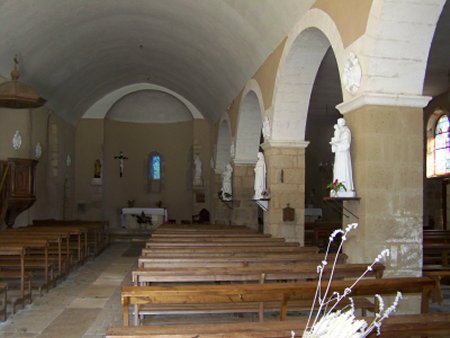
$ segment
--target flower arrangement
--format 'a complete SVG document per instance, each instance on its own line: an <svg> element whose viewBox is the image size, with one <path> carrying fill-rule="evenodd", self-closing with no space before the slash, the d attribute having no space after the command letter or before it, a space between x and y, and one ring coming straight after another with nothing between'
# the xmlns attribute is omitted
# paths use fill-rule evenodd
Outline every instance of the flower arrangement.
<svg viewBox="0 0 450 338"><path fill-rule="evenodd" d="M349 232L357 227L358 223L351 223L343 230L339 229L334 231L330 236L324 259L317 268L318 278L318 283L305 330L302 337L305 338L360 338L367 337L375 328L379 336L382 321L395 311L403 295L398 291L393 304L386 309L381 295L375 295L379 305L378 311L370 324L361 319L356 319L354 312L355 310L352 299L349 296L350 304L342 309L336 310L339 303L351 293L354 286L372 269L375 264L380 262L389 256L389 250L383 250L367 268L364 273L340 294L336 291L329 296L329 292L334 272L338 259L338 255L335 256L331 270L329 279L323 294L321 286L324 269L327 264L328 255L330 250L331 244L338 234L341 234L341 239L337 253L340 252ZM295 332L292 332L291 338L295 338ZM318 306L317 313L313 310Z"/></svg>
<svg viewBox="0 0 450 338"><path fill-rule="evenodd" d="M326 188L330 189L330 196L335 197L333 196L337 196L340 190L348 191L347 190L347 189L343 182L339 182L338 179L335 179L334 181L328 184Z"/></svg>

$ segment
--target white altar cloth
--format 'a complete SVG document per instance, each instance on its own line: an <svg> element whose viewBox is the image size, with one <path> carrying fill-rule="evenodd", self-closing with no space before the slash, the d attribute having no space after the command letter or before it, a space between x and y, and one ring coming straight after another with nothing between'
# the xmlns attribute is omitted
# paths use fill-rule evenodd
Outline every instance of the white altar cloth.
<svg viewBox="0 0 450 338"><path fill-rule="evenodd" d="M141 215L143 211L146 216L151 216L153 225L158 225L167 222L168 218L167 209L161 208L121 208L121 224L122 228L128 228L129 224L127 215Z"/></svg>

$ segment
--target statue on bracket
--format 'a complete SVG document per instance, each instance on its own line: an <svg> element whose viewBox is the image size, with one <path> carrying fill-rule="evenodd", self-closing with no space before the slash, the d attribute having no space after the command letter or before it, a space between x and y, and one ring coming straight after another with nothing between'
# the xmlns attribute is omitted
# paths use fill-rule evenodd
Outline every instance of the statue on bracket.
<svg viewBox="0 0 450 338"><path fill-rule="evenodd" d="M196 186L201 186L203 185L202 174L202 163L200 158L198 154L196 154L194 160L194 174L193 185Z"/></svg>
<svg viewBox="0 0 450 338"><path fill-rule="evenodd" d="M270 137L271 132L270 131L270 121L268 116L265 116L265 117L263 121L262 128L262 133L264 140L264 141L268 141Z"/></svg>
<svg viewBox="0 0 450 338"><path fill-rule="evenodd" d="M254 189L254 195L253 199L258 200L267 198L266 181L266 166L263 153L262 152L258 152L257 159L258 157L254 170L255 174Z"/></svg>
<svg viewBox="0 0 450 338"><path fill-rule="evenodd" d="M335 131L330 143L332 151L335 155L333 170L333 181L331 184L331 189L330 193L331 197L356 197L352 174L352 167L350 151L351 139L351 134L350 130L346 125L344 118L339 118L334 127Z"/></svg>
<svg viewBox="0 0 450 338"><path fill-rule="evenodd" d="M232 164L228 163L225 168L225 169L222 174L222 188L220 194L220 198L224 201L231 201L232 199L232 175L233 171Z"/></svg>

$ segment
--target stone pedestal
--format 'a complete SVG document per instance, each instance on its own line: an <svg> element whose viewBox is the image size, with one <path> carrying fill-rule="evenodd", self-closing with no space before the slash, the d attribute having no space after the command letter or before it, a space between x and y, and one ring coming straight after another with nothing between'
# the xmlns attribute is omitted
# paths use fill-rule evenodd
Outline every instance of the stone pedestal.
<svg viewBox="0 0 450 338"><path fill-rule="evenodd" d="M385 248L390 250L391 256L386 265L385 276L412 276L421 274L422 256L423 180L423 136L422 109L390 106L363 106L345 114L345 118L352 133L352 155L355 186L361 200L345 202L345 207L360 218L343 218L344 227L348 222L359 222L359 227L351 233L344 249L351 263L370 262Z"/></svg>
<svg viewBox="0 0 450 338"><path fill-rule="evenodd" d="M254 164L244 164L234 163L233 180L233 205L232 224L239 225L244 225L256 230L258 229L257 217L258 207L252 199L254 192Z"/></svg>
<svg viewBox="0 0 450 338"><path fill-rule="evenodd" d="M305 154L306 142L298 143L288 143L268 142L263 144L264 153L267 169L267 185L270 195L269 209L264 214L264 232L272 234L275 237L283 237L288 241L294 241L304 245L304 220L305 188ZM289 204L295 211L295 217L294 221L283 221L283 209Z"/></svg>

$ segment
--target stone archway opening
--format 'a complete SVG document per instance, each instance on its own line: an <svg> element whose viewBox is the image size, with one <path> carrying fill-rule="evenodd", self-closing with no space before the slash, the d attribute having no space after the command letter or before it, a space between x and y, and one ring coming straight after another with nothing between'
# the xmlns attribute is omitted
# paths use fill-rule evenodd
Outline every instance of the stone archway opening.
<svg viewBox="0 0 450 338"><path fill-rule="evenodd" d="M263 212L252 199L254 195L254 186L255 176L254 169L257 158L258 151L262 151L260 145L263 141L261 134L263 110L262 98L258 95L257 91L250 89L244 95L240 104L236 137L236 151L234 161L234 200L236 201L232 217L233 224L244 225L248 226L257 230L263 231ZM248 85L255 87L255 82Z"/></svg>

